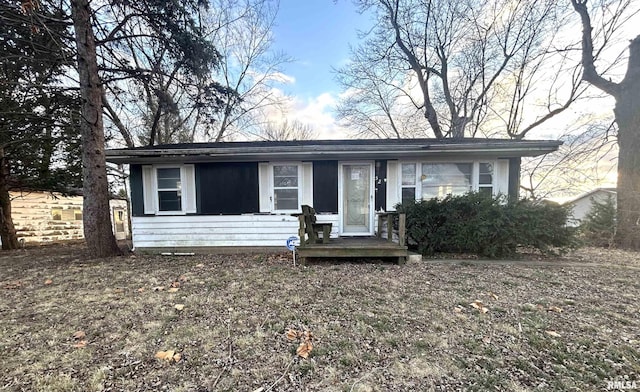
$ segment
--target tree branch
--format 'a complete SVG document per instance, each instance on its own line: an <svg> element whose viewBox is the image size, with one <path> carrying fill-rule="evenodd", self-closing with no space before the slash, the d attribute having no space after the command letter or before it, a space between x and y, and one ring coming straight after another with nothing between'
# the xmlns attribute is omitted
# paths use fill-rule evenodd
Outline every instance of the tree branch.
<svg viewBox="0 0 640 392"><path fill-rule="evenodd" d="M582 34L582 63L584 68L583 72L582 79L590 83L601 90L615 97L619 96L619 85L604 78L598 73L595 67L593 52L592 30L591 21L586 4L588 0L571 0L574 9L580 16L583 29Z"/></svg>

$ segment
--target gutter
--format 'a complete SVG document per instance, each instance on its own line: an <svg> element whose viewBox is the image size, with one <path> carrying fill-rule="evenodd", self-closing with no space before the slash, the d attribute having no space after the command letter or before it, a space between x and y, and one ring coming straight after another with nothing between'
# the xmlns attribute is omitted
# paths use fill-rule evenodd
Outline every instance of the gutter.
<svg viewBox="0 0 640 392"><path fill-rule="evenodd" d="M361 158L365 157L376 158L398 158L421 157L434 155L441 156L451 156L461 154L468 154L489 155L501 157L536 156L556 151L562 143L555 141L534 141L530 142L518 142L517 146L501 143L471 144L473 143L457 144L392 145L394 146L376 145L355 146L351 145L322 145L262 147L237 147L205 148L171 149L134 149L107 150L107 161L132 163L154 161L158 158L180 158L184 161L201 161L210 160L231 161L249 160L258 161L273 158L287 159L334 158Z"/></svg>

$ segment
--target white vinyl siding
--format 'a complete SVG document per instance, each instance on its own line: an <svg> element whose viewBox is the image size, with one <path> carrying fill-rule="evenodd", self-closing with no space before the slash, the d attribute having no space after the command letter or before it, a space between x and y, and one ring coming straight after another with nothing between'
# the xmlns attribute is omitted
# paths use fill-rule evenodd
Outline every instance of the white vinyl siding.
<svg viewBox="0 0 640 392"><path fill-rule="evenodd" d="M299 222L298 218L288 215L272 215L248 214L246 215L204 215L174 216L132 217L133 244L136 249L153 248L224 247L285 247L287 238L298 235ZM331 236L335 238L338 234L338 214L318 214L318 222L327 223L333 223Z"/></svg>
<svg viewBox="0 0 640 392"><path fill-rule="evenodd" d="M177 215L197 212L196 211L195 170L193 165L158 165L150 166L146 165L142 167L143 183L143 190L144 210L145 214L166 215Z"/></svg>

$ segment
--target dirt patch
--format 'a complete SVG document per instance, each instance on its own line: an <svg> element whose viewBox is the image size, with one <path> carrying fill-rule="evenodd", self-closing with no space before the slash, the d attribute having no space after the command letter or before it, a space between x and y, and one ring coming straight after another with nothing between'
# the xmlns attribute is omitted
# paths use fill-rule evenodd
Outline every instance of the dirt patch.
<svg viewBox="0 0 640 392"><path fill-rule="evenodd" d="M319 262L293 268L289 255L128 256L98 260L88 260L81 245L30 249L0 254L0 349L4 357L0 364L0 390L49 391L159 391L274 391L545 390L603 390L609 381L640 380L640 278L636 268L640 263L640 254L616 251L583 250L545 265L495 264L434 264L427 261L400 266L386 263ZM300 343L285 336L288 329L313 332L313 347L307 360L295 355ZM155 358L158 351L180 353L179 361Z"/></svg>

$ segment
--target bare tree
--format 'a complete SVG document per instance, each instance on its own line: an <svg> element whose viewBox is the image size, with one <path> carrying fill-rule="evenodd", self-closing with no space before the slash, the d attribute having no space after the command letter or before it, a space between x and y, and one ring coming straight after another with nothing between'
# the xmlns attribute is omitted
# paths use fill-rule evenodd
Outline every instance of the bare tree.
<svg viewBox="0 0 640 392"><path fill-rule="evenodd" d="M317 134L309 124L305 124L297 120L291 121L285 118L281 121L272 121L268 122L260 129L258 133L253 136L266 141L306 140L311 140L316 138Z"/></svg>
<svg viewBox="0 0 640 392"><path fill-rule="evenodd" d="M615 98L615 118L618 128L618 149L617 218L616 244L624 248L635 249L640 249L640 153L640 85L640 35L629 42L629 54L626 73L620 82L615 82L605 77L597 69L595 59L593 30L590 13L587 4L587 0L571 0L574 10L579 14L582 26L582 59L583 69L582 79ZM613 20L610 24L611 28L624 22L623 10L630 5L630 1L621 1L613 10Z"/></svg>
<svg viewBox="0 0 640 392"><path fill-rule="evenodd" d="M337 106L336 111L338 119L343 121L345 126L353 132L355 137L396 138L415 136L425 136L426 128L424 119L420 115L420 105L416 103L410 93L411 88L409 76L405 71L396 69L386 61L377 62L369 51L361 47L352 51L352 60L350 65L337 70L337 79L346 91Z"/></svg>
<svg viewBox="0 0 640 392"><path fill-rule="evenodd" d="M273 51L272 47L274 39L272 31L279 8L279 0L212 0L213 10L205 19L209 32L207 38L216 44L222 54L222 60L218 69L211 74L227 89L221 97L221 109L216 113L215 126L208 136L217 142L237 134L252 134L262 121L260 114L263 108L280 104L280 97L272 93L272 87L276 84L282 82L281 66L292 60L286 54Z"/></svg>
<svg viewBox="0 0 640 392"><path fill-rule="evenodd" d="M566 8L551 0L537 1L522 1L494 0L487 2L456 0L356 0L361 8L375 11L377 24L364 43L352 56L352 64L341 70L343 85L355 92L342 104L342 111L347 117L365 112L375 103L388 118L385 129L393 129L398 120L391 110L400 96L423 116L435 138L492 136L499 127L501 134L514 138L522 138L538 125L564 111L581 92L578 76L568 80L545 77L543 92L539 81L548 64L570 68L575 66L569 62L558 64L564 54L571 51L571 43L558 47L558 33L567 15ZM532 115L528 103L534 100L541 109L540 114Z"/></svg>
<svg viewBox="0 0 640 392"><path fill-rule="evenodd" d="M602 183L615 168L615 156L617 151L615 126L610 121L588 118L557 138L564 142L557 152L534 158L525 159L522 164L521 183L521 189L524 193L524 197L535 199L566 197L590 190L594 184Z"/></svg>

